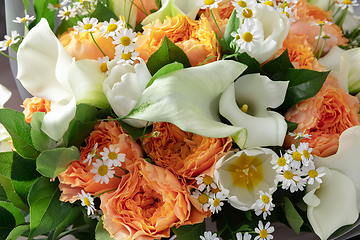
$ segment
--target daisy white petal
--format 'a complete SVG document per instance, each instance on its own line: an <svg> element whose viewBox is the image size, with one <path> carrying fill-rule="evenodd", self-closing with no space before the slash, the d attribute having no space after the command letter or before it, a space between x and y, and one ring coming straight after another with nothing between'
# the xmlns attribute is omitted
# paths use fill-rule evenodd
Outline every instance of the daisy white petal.
<svg viewBox="0 0 360 240"><path fill-rule="evenodd" d="M94 178L95 182L98 182L107 184L109 183L109 179L114 177L115 172L111 166L111 163L97 159L95 164L94 162L93 164L93 168L89 171L95 174Z"/></svg>
<svg viewBox="0 0 360 240"><path fill-rule="evenodd" d="M219 3L223 0L197 0L197 5L200 6L201 9L205 9L209 7L210 9L215 8L219 7L218 6L218 2Z"/></svg>
<svg viewBox="0 0 360 240"><path fill-rule="evenodd" d="M89 193L85 193L84 190L81 190L81 193L78 193L79 198L80 196L81 201L81 205L86 207L87 209L87 215L95 214L94 213L94 211L96 211L94 203L94 200Z"/></svg>

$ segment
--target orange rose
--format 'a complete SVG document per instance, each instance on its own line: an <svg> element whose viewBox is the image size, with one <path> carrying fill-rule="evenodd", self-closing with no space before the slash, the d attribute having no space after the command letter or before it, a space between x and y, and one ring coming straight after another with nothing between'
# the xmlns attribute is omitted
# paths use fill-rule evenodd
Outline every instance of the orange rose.
<svg viewBox="0 0 360 240"><path fill-rule="evenodd" d="M89 153L91 153L97 143L96 155L100 157L101 156L100 152L103 152L104 147L109 148L111 144L115 149L118 148L120 149L119 153L125 154L125 162L122 163L122 168L126 169L127 165L132 164L134 160L142 156L142 151L139 145L135 143L132 139L120 126L116 121L107 121L109 122L100 121L94 128L89 137L85 140L86 144L85 148L80 148L80 160L74 162L62 173L58 177L60 182L59 187L62 192L60 199L62 201L70 201L71 203L80 198L76 195L83 190L92 195L96 195L112 189L116 189L121 180L116 177L111 178L108 184L102 184L99 182L95 182L94 178L95 174L89 171L93 168L93 164L88 164L87 157ZM118 176L122 176L125 172L121 169L115 166L115 174ZM91 160L94 162L97 160Z"/></svg>
<svg viewBox="0 0 360 240"><path fill-rule="evenodd" d="M96 60L100 57L104 57L104 56L94 42L89 32L78 33L73 30L71 30L66 33L62 34L59 38L61 43L69 54L77 60L86 59L92 59ZM110 59L113 59L115 55L115 46L111 37L107 38L101 36L101 32L97 29L93 34L94 38L96 42L104 52Z"/></svg>
<svg viewBox="0 0 360 240"><path fill-rule="evenodd" d="M168 170L151 164L139 158L134 165L128 167L129 173L123 176L119 185L115 192L106 193L100 196L101 202L100 208L103 212L103 221L104 227L114 239L141 240L159 239L163 237L170 237L170 228L174 226L178 227L184 224L190 217L191 206L186 194L177 178Z"/></svg>
<svg viewBox="0 0 360 240"><path fill-rule="evenodd" d="M201 63L208 57L213 56L216 57L210 59L205 63L208 63L220 58L220 53L219 44L213 31L207 19L203 16L197 21L191 19L183 15L171 18L167 17L162 24L160 20L142 27L147 34L138 36L136 43L138 46L135 50L139 52L139 56L146 61L161 45L165 34L173 43L174 43L184 51L189 59L191 66L197 66Z"/></svg>
<svg viewBox="0 0 360 240"><path fill-rule="evenodd" d="M35 97L31 98L26 98L22 106L23 107L25 108L23 112L25 115L25 121L28 123L30 123L34 112L44 112L46 113L51 111L51 101L46 100L41 98Z"/></svg>
<svg viewBox="0 0 360 240"><path fill-rule="evenodd" d="M359 101L356 97L349 95L344 89L337 87L337 79L329 76L321 90L312 98L305 100L289 109L285 116L286 120L298 123L298 127L295 132L303 132L311 135L311 139L304 138L302 141L308 142L310 148L313 148L312 153L321 157L325 157L336 153L339 143L339 137L343 131L349 128L360 124L359 105ZM287 138L287 141L291 141L292 139Z"/></svg>

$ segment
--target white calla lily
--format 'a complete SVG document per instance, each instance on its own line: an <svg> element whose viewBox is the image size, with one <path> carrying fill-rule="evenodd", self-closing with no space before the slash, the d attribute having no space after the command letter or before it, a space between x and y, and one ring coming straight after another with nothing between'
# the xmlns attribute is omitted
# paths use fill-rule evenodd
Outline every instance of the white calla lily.
<svg viewBox="0 0 360 240"><path fill-rule="evenodd" d="M258 193L261 191L272 194L276 190L278 182L276 178L277 173L273 168L271 161L273 159L279 159L276 153L270 149L262 148L250 148L236 153L230 152L218 161L215 167L214 177L216 182L221 190L227 197L230 204L236 208L244 211L249 210L259 197Z"/></svg>
<svg viewBox="0 0 360 240"><path fill-rule="evenodd" d="M287 130L287 125L284 117L280 114L273 111L269 111L268 108L275 108L279 106L283 103L288 85L288 81L271 81L268 77L257 74L248 74L241 77L234 83L229 85L229 86L222 94L220 102L220 113L235 126L247 128L248 136L245 147L274 146L282 146ZM245 111L240 108L245 105L249 108Z"/></svg>
<svg viewBox="0 0 360 240"><path fill-rule="evenodd" d="M51 101L51 111L45 115L41 128L46 134L55 140L59 141L68 128L68 125L75 115L76 108L76 104L84 103L101 108L107 107L108 103L106 98L102 91L102 86L105 76L97 65L96 60L81 60L76 62L66 51L54 34L50 28L46 20L42 19L28 34L20 46L17 54L18 64L18 72L17 77L28 92L35 96Z"/></svg>
<svg viewBox="0 0 360 240"><path fill-rule="evenodd" d="M345 51L345 50L335 45L330 50L325 56L319 59L319 63L324 66L325 66L327 70L331 70L334 71L339 72L340 68L340 60L341 56ZM333 76L336 77L338 76Z"/></svg>
<svg viewBox="0 0 360 240"><path fill-rule="evenodd" d="M103 90L112 108L118 117L123 117L130 113L130 112L136 104L145 88L148 83L152 77L144 61L140 58L140 63L134 66L127 64L119 64L110 69L109 76L105 80L103 84ZM133 119L124 119L123 121L132 126L140 128L146 126L146 121L142 121Z"/></svg>
<svg viewBox="0 0 360 240"><path fill-rule="evenodd" d="M158 19L162 22L167 16L172 17L174 17L180 15L185 15L194 20L195 19L200 8L194 0L161 0L162 3L162 7L157 11L156 12L149 15L142 21L142 25L146 25L149 24Z"/></svg>
<svg viewBox="0 0 360 240"><path fill-rule="evenodd" d="M354 94L360 92L360 48L356 48L348 50L341 55L340 65L339 80L340 83L344 82L348 85L340 86L349 91L349 93Z"/></svg>
<svg viewBox="0 0 360 240"><path fill-rule="evenodd" d="M246 140L246 132L245 128L232 126L221 123L219 115L219 101L221 93L246 69L246 65L234 61L220 60L203 66L181 69L162 76L156 79L152 85L145 89L139 101L127 117L128 118L156 122L169 122L174 124L184 131L192 132L207 137L226 137L232 135L235 141L242 147Z"/></svg>
<svg viewBox="0 0 360 240"><path fill-rule="evenodd" d="M10 151L12 149L11 145L6 142L11 139L10 135L9 134L6 130L4 126L1 123L0 126L0 152ZM12 93L5 87L4 86L0 84L0 108L3 108L5 103L10 99Z"/></svg>

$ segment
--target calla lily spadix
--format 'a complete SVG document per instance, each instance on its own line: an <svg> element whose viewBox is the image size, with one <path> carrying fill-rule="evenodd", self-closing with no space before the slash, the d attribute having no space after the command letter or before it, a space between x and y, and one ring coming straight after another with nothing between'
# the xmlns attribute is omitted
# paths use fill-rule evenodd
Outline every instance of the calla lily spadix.
<svg viewBox="0 0 360 240"><path fill-rule="evenodd" d="M274 146L282 146L287 130L287 125L283 116L276 112L268 110L268 107L275 108L279 106L283 103L288 84L288 81L271 81L268 77L257 74L248 74L239 78L236 82L229 85L222 95L220 101L220 113L235 126L239 126L246 128L248 132L248 136L245 147Z"/></svg>
<svg viewBox="0 0 360 240"><path fill-rule="evenodd" d="M107 107L109 104L102 90L102 87L105 76L101 71L96 61L87 59L83 60L75 61L66 51L52 31L45 19L41 19L41 21L27 34L19 48L17 55L18 63L18 72L17 77L28 92L37 97L43 98L51 101L51 111L45 115L41 128L48 136L57 141L59 141L68 128L70 121L74 118L77 104L83 103L101 108Z"/></svg>
<svg viewBox="0 0 360 240"><path fill-rule="evenodd" d="M192 132L203 136L219 138L226 137L232 135L234 139L242 148L246 140L247 131L242 127L229 125L221 123L219 115L219 101L221 93L246 69L246 65L230 60L220 60L203 66L181 69L167 74L157 78L151 86L145 89L140 99L134 108L126 118L136 119L155 122L169 122L174 124L184 131Z"/></svg>
<svg viewBox="0 0 360 240"><path fill-rule="evenodd" d="M321 184L315 182L315 185L308 185L306 194L303 199L308 206L307 215L314 232L322 239L326 239L337 229L342 226L354 223L358 218L360 210L360 174L359 176L360 163L359 159L360 153L360 126L354 126L344 131L339 138L339 146L338 150L335 154L325 158L314 156L314 162L317 167L324 167L326 173Z"/></svg>

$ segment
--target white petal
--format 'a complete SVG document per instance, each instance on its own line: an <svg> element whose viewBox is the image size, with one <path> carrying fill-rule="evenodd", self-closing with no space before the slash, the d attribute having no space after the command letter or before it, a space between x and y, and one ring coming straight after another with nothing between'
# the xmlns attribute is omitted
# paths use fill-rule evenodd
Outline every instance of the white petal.
<svg viewBox="0 0 360 240"><path fill-rule="evenodd" d="M356 93L360 91L360 50L359 48L355 48L350 50L349 50L342 54L340 64L339 83L342 84L340 87L342 87L347 91L349 90L350 93Z"/></svg>
<svg viewBox="0 0 360 240"><path fill-rule="evenodd" d="M327 70L339 71L340 69L340 61L341 55L346 51L335 45L330 50L325 56L319 59L319 63L324 66L325 66Z"/></svg>
<svg viewBox="0 0 360 240"><path fill-rule="evenodd" d="M5 87L1 84L0 85L0 108L3 108L5 103L10 99L12 93Z"/></svg>

